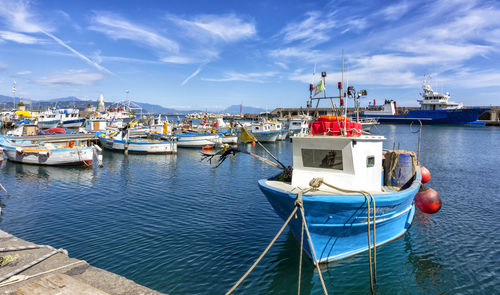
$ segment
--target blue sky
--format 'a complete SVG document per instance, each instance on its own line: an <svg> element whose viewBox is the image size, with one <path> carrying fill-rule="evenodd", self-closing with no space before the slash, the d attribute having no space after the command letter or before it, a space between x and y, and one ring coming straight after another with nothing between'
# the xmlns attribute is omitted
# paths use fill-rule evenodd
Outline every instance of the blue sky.
<svg viewBox="0 0 500 295"><path fill-rule="evenodd" d="M12 80L17 82L16 96L43 99L71 96L95 99L102 93L107 101L117 101L125 98L125 90L129 90L131 99L181 109L199 108L213 110L222 109L235 103L265 108L305 106L313 71L328 71L326 87L332 95L341 76L341 57L344 50L346 79L358 89L367 89L370 100L396 99L399 105L415 106L425 74L431 74L434 90L450 91L453 100L468 105L500 105L500 3L496 1L462 1L446 0L424 1L145 1L14 1L0 0L0 94L11 95Z"/></svg>

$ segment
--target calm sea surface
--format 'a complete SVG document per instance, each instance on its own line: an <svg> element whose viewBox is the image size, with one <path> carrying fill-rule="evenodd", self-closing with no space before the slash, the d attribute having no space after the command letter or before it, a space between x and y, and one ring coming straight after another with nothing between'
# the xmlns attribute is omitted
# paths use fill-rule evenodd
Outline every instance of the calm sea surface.
<svg viewBox="0 0 500 295"><path fill-rule="evenodd" d="M265 248L283 223L258 189L257 180L273 175L278 171L244 154L228 159L216 170L206 162L201 162L199 150L180 149L178 155L132 155L104 152L104 169L41 167L18 164L5 161L0 168L0 181L13 196L8 199L3 193L1 199L5 206L2 212L0 228L19 237L33 242L68 249L70 256L86 260L93 265L119 274L158 291L173 294L220 294L226 292L244 273ZM429 185L439 192L443 200L442 210L435 215L416 214L413 225L405 236L378 249L378 294L492 294L500 290L500 196L500 128L425 126L422 131L421 162L433 173ZM236 294L297 294L299 245L287 229L260 264L237 290ZM367 253L323 266L323 275L330 293L369 294L368 260ZM402 148L416 151L418 135L411 133L408 125L383 125L372 131L387 136L385 148L392 148L394 142ZM306 260L302 274L302 294L322 294L319 278L311 262ZM266 146L286 164L291 164L291 145L288 141ZM261 149L245 146L264 156Z"/></svg>

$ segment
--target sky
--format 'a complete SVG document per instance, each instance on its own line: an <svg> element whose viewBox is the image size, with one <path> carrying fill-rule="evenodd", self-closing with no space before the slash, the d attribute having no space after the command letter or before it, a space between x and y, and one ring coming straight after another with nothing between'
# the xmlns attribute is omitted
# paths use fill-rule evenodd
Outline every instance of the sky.
<svg viewBox="0 0 500 295"><path fill-rule="evenodd" d="M368 91L368 97L362 100L362 106L373 100L395 99L399 106L417 106L424 75L431 75L431 84L436 91L450 92L453 101L462 102L467 106L500 105L500 2L471 0L393 1L286 1L282 0L268 1L148 1L77 1L50 1L0 0L0 94L12 96L12 83L16 80L16 96L36 100L73 96L85 99L97 99L102 93L106 101L118 101L127 98L172 108L220 110L237 103L271 110L277 107L304 107L309 96L308 83L317 83L321 72L327 72L326 89L331 96L337 94L337 82L342 80L342 55L344 60L344 83Z"/></svg>

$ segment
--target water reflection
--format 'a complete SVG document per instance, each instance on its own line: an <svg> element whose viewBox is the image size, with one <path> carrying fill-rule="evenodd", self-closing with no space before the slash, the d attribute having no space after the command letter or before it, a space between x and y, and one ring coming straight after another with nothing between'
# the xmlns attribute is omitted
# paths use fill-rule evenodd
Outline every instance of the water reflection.
<svg viewBox="0 0 500 295"><path fill-rule="evenodd" d="M283 242L278 242L274 245L280 250L274 252L276 253L268 264L266 271L263 272L261 280L267 285L263 294L292 294L297 292L298 284L298 278L300 255L300 246L292 233L288 231L286 238ZM310 294L315 285L314 282L319 280L317 275L315 275L316 270L310 259L304 254L303 256L301 276L301 294Z"/></svg>
<svg viewBox="0 0 500 295"><path fill-rule="evenodd" d="M94 169L91 167L66 167L31 165L11 162L7 161L2 167L4 173L15 175L19 179L21 184L26 185L30 185L30 183L37 184L41 181L52 181L75 182L86 184L90 184L90 183L94 177Z"/></svg>
<svg viewBox="0 0 500 295"><path fill-rule="evenodd" d="M433 293L445 292L444 283L442 276L443 266L438 262L439 260L432 251L416 246L419 243L414 239L419 235L409 231L404 237L408 263L414 267L412 272L415 276L415 280L421 290L426 290L434 292Z"/></svg>

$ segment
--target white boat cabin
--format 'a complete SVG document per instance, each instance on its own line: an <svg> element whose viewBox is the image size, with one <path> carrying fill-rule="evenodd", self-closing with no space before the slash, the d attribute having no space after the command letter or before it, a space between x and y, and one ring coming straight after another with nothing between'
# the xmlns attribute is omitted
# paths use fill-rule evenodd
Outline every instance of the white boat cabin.
<svg viewBox="0 0 500 295"><path fill-rule="evenodd" d="M365 115L393 115L397 114L397 110L396 103L394 100L385 100L384 105L371 105L362 113Z"/></svg>
<svg viewBox="0 0 500 295"><path fill-rule="evenodd" d="M311 179L321 177L326 182L344 189L355 190L365 190L371 192L382 192L382 162L383 136L373 136L363 135L358 137L305 135L307 136L293 136L293 165L292 186L296 187L307 188ZM322 189L327 188L323 184Z"/></svg>
<svg viewBox="0 0 500 295"><path fill-rule="evenodd" d="M448 92L444 93L435 92L430 85L424 82L423 88L424 92L419 94L424 98L421 100L417 100L420 104L422 110L436 110L457 109L462 109L464 104L449 101L450 95Z"/></svg>
<svg viewBox="0 0 500 295"><path fill-rule="evenodd" d="M282 127L282 123L272 122L268 124L271 126L271 130L277 131L281 131L283 129Z"/></svg>
<svg viewBox="0 0 500 295"><path fill-rule="evenodd" d="M251 131L252 133L267 132L273 131L270 124L262 122L258 122L260 123L253 123L251 126Z"/></svg>

